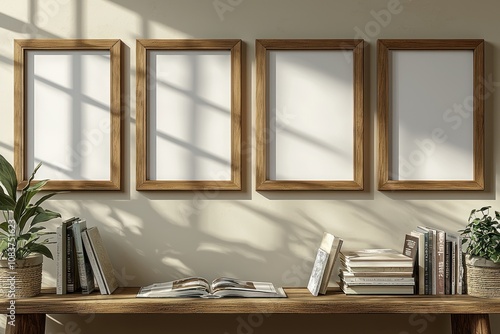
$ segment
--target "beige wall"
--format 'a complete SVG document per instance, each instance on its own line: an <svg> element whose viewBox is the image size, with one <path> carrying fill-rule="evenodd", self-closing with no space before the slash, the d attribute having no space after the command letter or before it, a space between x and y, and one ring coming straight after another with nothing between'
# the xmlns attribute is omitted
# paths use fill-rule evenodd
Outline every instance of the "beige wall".
<svg viewBox="0 0 500 334"><path fill-rule="evenodd" d="M13 38L120 38L126 46L126 67L125 176L125 191L118 193L74 193L62 195L50 202L51 208L60 211L66 217L77 215L87 218L89 224L99 226L122 285L137 286L195 274L210 278L225 275L272 281L278 285L306 285L312 259L323 231L329 231L345 238L345 248L376 247L401 248L404 234L420 223L450 230L463 228L470 209L489 204L500 210L496 189L500 151L494 131L500 124L500 119L494 116L500 95L497 84L491 86L493 93L486 103L486 156L487 190L483 192L380 192L376 190L375 168L376 152L376 39L381 38L482 38L486 40L486 80L496 82L500 76L495 60L500 46L499 2L492 0L475 1L465 0L400 0L351 1L299 0L216 0L226 5L227 11L218 13L212 0L137 1L133 0L24 0L18 1L0 0L0 153L13 161ZM245 191L222 193L184 192L135 192L135 38L236 38L244 40L247 76L245 82L246 130L245 143L253 143L255 80L254 40L258 38L349 38L364 37L367 43L368 116L370 121L366 130L368 143L368 176L365 192L313 192L275 193L254 191L254 154L245 155L247 170ZM450 332L449 317L412 315L388 316L315 316L310 318L280 315L258 318L231 316L95 316L55 316L48 321L47 333L203 333L332 333L334 328L340 328L336 333L442 334ZM44 285L55 285L55 264L47 259L44 265ZM375 13L392 6L393 14L378 23ZM492 317L493 332L500 332L500 318Z"/></svg>

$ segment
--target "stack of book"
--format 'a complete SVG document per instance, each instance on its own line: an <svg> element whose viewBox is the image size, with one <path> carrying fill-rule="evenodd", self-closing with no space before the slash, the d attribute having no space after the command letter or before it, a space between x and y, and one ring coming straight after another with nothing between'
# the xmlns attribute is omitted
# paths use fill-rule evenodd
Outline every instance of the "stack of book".
<svg viewBox="0 0 500 334"><path fill-rule="evenodd" d="M96 280L101 294L111 294L118 286L109 257L104 246L97 227L93 227L87 228L85 219L74 217L64 221L56 229L57 242L56 255L56 294L62 294L80 292L83 294L89 294L94 291L96 287L95 282Z"/></svg>
<svg viewBox="0 0 500 334"><path fill-rule="evenodd" d="M408 238L412 237L419 246L418 259L418 293L429 295L458 294L462 294L464 287L463 277L464 273L462 245L462 240L460 235L451 234L439 229L425 226L417 226L417 228L406 237Z"/></svg>
<svg viewBox="0 0 500 334"><path fill-rule="evenodd" d="M366 249L358 251L340 252L340 259L343 266L340 270L340 281L339 285L345 294L414 294L415 283L414 270L415 262L413 258L405 255L392 249Z"/></svg>

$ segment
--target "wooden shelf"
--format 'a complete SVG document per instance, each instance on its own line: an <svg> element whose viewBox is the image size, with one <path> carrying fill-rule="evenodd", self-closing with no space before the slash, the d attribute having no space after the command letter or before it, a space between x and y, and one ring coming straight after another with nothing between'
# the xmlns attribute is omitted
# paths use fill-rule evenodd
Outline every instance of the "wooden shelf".
<svg viewBox="0 0 500 334"><path fill-rule="evenodd" d="M288 298L279 299L253 298L229 298L213 299L191 298L136 298L138 287L132 288L120 288L111 295L102 295L95 293L88 295L75 294L55 295L52 290L46 290L40 295L36 297L16 300L15 305L16 317L26 321L44 318L46 314L70 314L85 313L108 314L194 314L198 313L217 314L255 313L294 314L340 314L345 313L358 314L405 313L430 313L453 314L452 322L457 323L473 324L474 332L461 325L459 329L454 329L454 333L489 333L488 313L500 313L500 298L490 299L473 297L465 295L425 296L417 295L399 296L366 296L346 295L332 289L328 291L327 295L314 297L304 288L285 288ZM5 310L9 305L9 300L0 299L0 307ZM488 328L482 331L477 329L479 325L484 326L485 322ZM29 332L14 332L14 326L9 333L27 333ZM30 333L44 333L31 331Z"/></svg>
<svg viewBox="0 0 500 334"><path fill-rule="evenodd" d="M436 313L457 314L464 313L473 314L500 313L500 298L490 299L473 297L465 295L423 296L419 295L377 296L346 295L340 292L330 290L327 295L314 297L305 288L285 288L288 298L279 299L253 298L229 298L213 299L191 298L135 298L139 288L120 288L111 295L102 295L95 293L88 295L76 294L56 295L47 291L36 297L16 300L16 314L44 313L65 314L88 312L106 314L121 313L144 313L151 314L174 313L211 313L215 314L240 313L300 313L304 314L341 313ZM4 310L8 305L8 300L1 300L0 307Z"/></svg>

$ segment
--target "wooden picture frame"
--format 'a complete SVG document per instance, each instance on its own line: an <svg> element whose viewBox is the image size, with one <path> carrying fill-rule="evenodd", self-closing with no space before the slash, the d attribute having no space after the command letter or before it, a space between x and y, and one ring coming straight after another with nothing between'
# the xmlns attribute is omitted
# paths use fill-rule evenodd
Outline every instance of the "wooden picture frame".
<svg viewBox="0 0 500 334"><path fill-rule="evenodd" d="M407 40L383 39L378 42L378 190L484 190L484 43L483 39L465 40Z"/></svg>
<svg viewBox="0 0 500 334"><path fill-rule="evenodd" d="M363 190L363 135L364 95L364 44L363 40L286 40L262 39L256 41L257 82L256 93L256 107L257 111L256 130L257 143L256 186L257 190Z"/></svg>
<svg viewBox="0 0 500 334"><path fill-rule="evenodd" d="M139 39L137 43L137 115L136 119L137 145L136 190L241 190L241 146L242 108L241 96L242 74L242 40L161 40Z"/></svg>
<svg viewBox="0 0 500 334"><path fill-rule="evenodd" d="M50 179L43 190L120 190L122 178L122 107L121 103L122 77L121 41L117 39L110 40L76 39L29 39L14 41L14 56L15 170L22 189L39 161L42 165L36 176L40 179Z"/></svg>

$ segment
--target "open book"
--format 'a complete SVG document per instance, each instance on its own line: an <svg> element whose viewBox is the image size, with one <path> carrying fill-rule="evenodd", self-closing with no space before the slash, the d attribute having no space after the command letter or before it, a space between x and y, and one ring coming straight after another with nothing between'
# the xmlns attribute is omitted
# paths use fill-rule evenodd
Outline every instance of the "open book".
<svg viewBox="0 0 500 334"><path fill-rule="evenodd" d="M163 283L158 283L143 287L139 291L136 297L198 297L209 298L232 297L248 297L271 298L283 298L287 296L282 288L275 288L273 284L268 282L245 281L232 278L222 277L216 279L210 283L205 279L200 277L191 277Z"/></svg>

